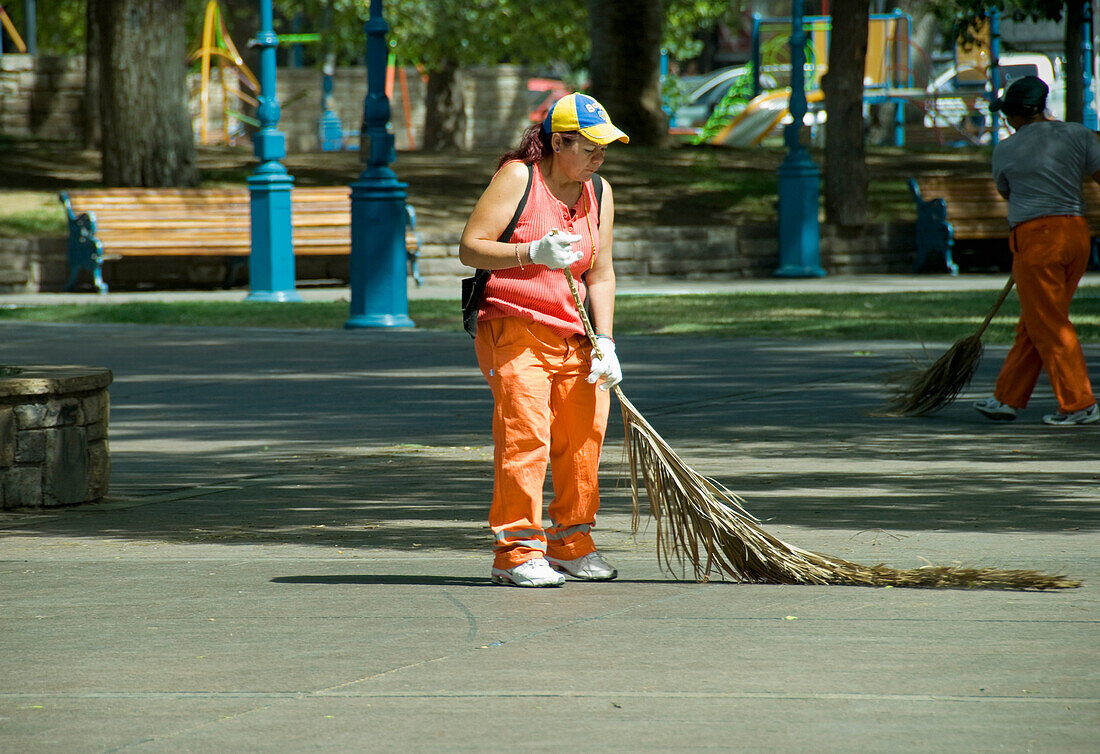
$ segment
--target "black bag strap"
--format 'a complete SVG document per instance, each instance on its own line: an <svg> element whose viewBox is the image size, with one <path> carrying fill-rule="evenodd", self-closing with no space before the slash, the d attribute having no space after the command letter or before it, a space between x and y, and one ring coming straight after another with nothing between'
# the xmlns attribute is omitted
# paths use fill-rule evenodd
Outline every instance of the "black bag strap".
<svg viewBox="0 0 1100 754"><path fill-rule="evenodd" d="M602 202L603 180L601 176L596 171L591 178L596 199L597 213L597 227L599 227L600 216L602 208Z"/></svg>
<svg viewBox="0 0 1100 754"><path fill-rule="evenodd" d="M532 187L534 166L527 164L528 176L526 187L509 224L498 239L499 242L508 242L514 232L520 218L525 207Z"/></svg>

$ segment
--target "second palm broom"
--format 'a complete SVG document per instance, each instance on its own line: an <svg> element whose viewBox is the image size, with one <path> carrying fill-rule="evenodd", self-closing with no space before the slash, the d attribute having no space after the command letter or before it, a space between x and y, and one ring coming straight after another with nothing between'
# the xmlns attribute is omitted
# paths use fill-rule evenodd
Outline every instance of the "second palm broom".
<svg viewBox="0 0 1100 754"><path fill-rule="evenodd" d="M1008 296L1014 284L1014 278L1010 275L997 299L981 325L975 333L959 340L928 368L923 370L918 369L904 374L895 380L897 387L885 406L877 414L886 416L903 417L922 416L940 409L951 403L970 382L980 363L983 352L982 335Z"/></svg>

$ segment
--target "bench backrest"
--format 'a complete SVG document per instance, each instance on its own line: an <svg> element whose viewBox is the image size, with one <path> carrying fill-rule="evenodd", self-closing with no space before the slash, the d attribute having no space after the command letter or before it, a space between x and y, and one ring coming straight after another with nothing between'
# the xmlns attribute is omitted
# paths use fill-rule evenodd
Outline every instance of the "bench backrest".
<svg viewBox="0 0 1100 754"><path fill-rule="evenodd" d="M126 189L71 190L67 194L74 217L86 212L94 215L97 235L107 254L128 255L248 255L250 248L250 197L248 189ZM303 254L347 254L350 248L350 188L346 186L296 188L292 190L292 218L295 252Z"/></svg>
<svg viewBox="0 0 1100 754"><path fill-rule="evenodd" d="M922 200L942 198L947 204L947 219L955 229L955 238L992 238L1007 237L1008 231L1007 218L1008 204L1000 195L991 176L987 175L962 176L930 174L916 177ZM1086 214L1093 236L1100 235L1100 186L1088 178L1083 185L1086 204Z"/></svg>

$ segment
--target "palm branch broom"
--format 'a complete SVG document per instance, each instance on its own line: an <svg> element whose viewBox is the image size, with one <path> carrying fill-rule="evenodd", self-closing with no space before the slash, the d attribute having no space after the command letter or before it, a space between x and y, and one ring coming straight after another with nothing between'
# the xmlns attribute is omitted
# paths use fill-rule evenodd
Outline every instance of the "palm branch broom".
<svg viewBox="0 0 1100 754"><path fill-rule="evenodd" d="M885 416L904 417L923 416L949 405L971 381L980 363L984 351L982 336L1014 285L1014 278L1010 275L1003 289L983 322L976 332L959 340L928 368L911 370L895 378L896 388L884 407L875 413Z"/></svg>
<svg viewBox="0 0 1100 754"><path fill-rule="evenodd" d="M613 389L621 407L626 437L625 448L630 468L635 531L640 517L639 476L646 490L657 529L658 557L670 571L690 561L696 579L705 582L714 571L741 582L781 584L826 584L872 586L1041 590L1079 587L1080 581L1030 570L1008 570L933 566L901 570L881 565L867 566L792 546L763 530L757 519L745 509L743 500L720 483L696 472L684 462L632 404L617 385ZM569 269L563 269L590 342L599 355L596 337Z"/></svg>

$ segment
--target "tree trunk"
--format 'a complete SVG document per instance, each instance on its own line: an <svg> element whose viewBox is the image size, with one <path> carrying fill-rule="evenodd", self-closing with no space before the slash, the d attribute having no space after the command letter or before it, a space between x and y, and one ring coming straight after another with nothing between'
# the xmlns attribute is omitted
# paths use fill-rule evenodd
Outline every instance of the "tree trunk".
<svg viewBox="0 0 1100 754"><path fill-rule="evenodd" d="M827 114L825 148L825 203L827 220L840 226L857 227L866 224L868 217L868 178L864 138L863 107L863 83L868 40L869 4L864 0L834 0L832 11L832 31L827 72L822 83Z"/></svg>
<svg viewBox="0 0 1100 754"><path fill-rule="evenodd" d="M101 149L102 125L100 114L100 99L101 95L100 76L100 48L99 23L97 15L100 4L99 0L88 0L86 7L85 85L82 106L82 141L85 149L96 150Z"/></svg>
<svg viewBox="0 0 1100 754"><path fill-rule="evenodd" d="M144 186L149 187L192 186L197 184L196 152L187 101L186 73L185 0L91 0L98 3L96 15L100 44L100 110L103 130L102 165L104 183L109 186Z"/></svg>
<svg viewBox="0 0 1100 754"><path fill-rule="evenodd" d="M668 118L661 108L660 63L663 26L663 3L659 0L588 0L590 35L592 40L590 70L592 96L603 104L613 122L630 137L632 145L649 146L664 146L668 140Z"/></svg>
<svg viewBox="0 0 1100 754"><path fill-rule="evenodd" d="M1081 50L1085 5L1084 0L1067 0L1064 13L1065 27L1064 52L1065 60L1064 79L1066 83L1065 102L1065 121L1080 123L1083 121L1084 107L1083 76L1084 72Z"/></svg>
<svg viewBox="0 0 1100 754"><path fill-rule="evenodd" d="M439 70L429 71L426 90L425 115L425 126L423 138L423 149L427 151L463 151L467 148L465 139L466 121L461 71L456 62L447 60L442 63Z"/></svg>

